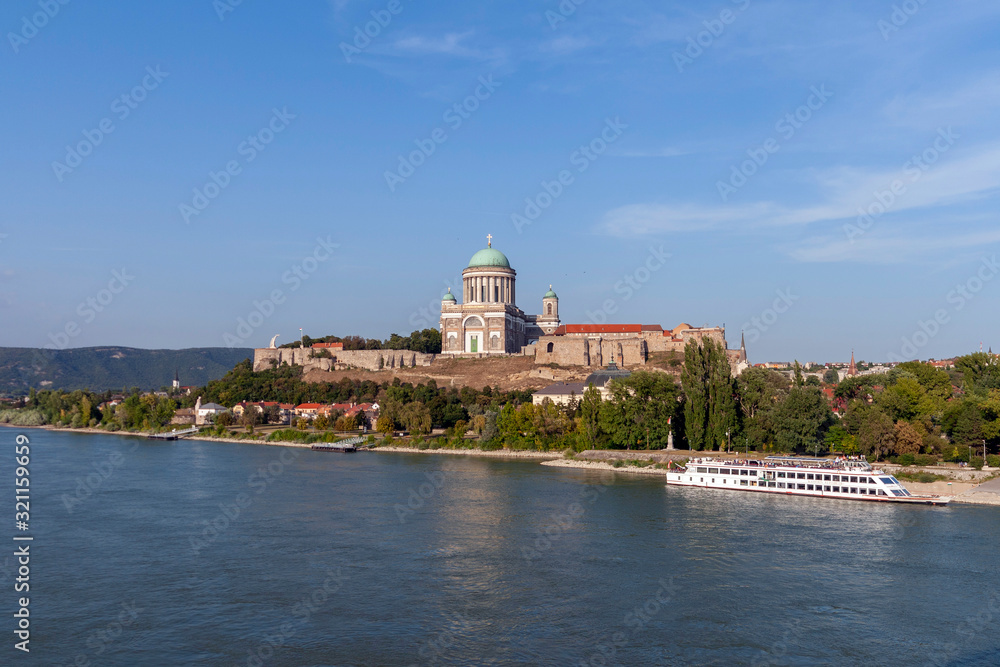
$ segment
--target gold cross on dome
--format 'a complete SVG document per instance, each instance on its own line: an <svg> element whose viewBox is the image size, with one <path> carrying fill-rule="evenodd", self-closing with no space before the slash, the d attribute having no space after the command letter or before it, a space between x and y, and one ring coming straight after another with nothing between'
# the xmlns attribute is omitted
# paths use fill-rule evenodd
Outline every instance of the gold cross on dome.
<svg viewBox="0 0 1000 667"><path fill-rule="evenodd" d="M491 247L492 235L493 234L489 234L487 235L488 243L488 247Z"/></svg>

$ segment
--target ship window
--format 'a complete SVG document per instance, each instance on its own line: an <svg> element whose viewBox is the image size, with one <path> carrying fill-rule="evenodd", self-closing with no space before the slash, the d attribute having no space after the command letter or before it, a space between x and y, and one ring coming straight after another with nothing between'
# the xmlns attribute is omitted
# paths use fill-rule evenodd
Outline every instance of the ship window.
<svg viewBox="0 0 1000 667"><path fill-rule="evenodd" d="M824 475L823 479L825 480L823 481L831 481L831 476L829 475Z"/></svg>
<svg viewBox="0 0 1000 667"><path fill-rule="evenodd" d="M884 490L879 489L877 492L877 494L881 496L885 496L886 494Z"/></svg>
<svg viewBox="0 0 1000 667"><path fill-rule="evenodd" d="M893 479L890 477L883 477L879 478L884 484L893 484Z"/></svg>
<svg viewBox="0 0 1000 667"><path fill-rule="evenodd" d="M797 487L800 490L805 490L805 485L803 484L798 484Z"/></svg>
<svg viewBox="0 0 1000 667"><path fill-rule="evenodd" d="M806 489L811 491L814 490L814 485L810 484L809 484L805 487L808 488Z"/></svg>
<svg viewBox="0 0 1000 667"><path fill-rule="evenodd" d="M786 486L784 482L780 482L777 484L777 488L785 488L785 486Z"/></svg>
<svg viewBox="0 0 1000 667"><path fill-rule="evenodd" d="M740 469L739 474L745 476L749 474L747 470L741 470Z"/></svg>
<svg viewBox="0 0 1000 667"><path fill-rule="evenodd" d="M699 467L695 470L699 473L705 473L707 470L707 468L703 467Z"/></svg>
<svg viewBox="0 0 1000 667"><path fill-rule="evenodd" d="M893 489L892 492L895 496L903 496L904 494L902 491L897 489Z"/></svg>
<svg viewBox="0 0 1000 667"><path fill-rule="evenodd" d="M839 482L840 480L840 476L838 475L833 475L832 480L833 481Z"/></svg>
<svg viewBox="0 0 1000 667"><path fill-rule="evenodd" d="M708 472L711 474L719 474L719 469L717 468L710 468Z"/></svg>
<svg viewBox="0 0 1000 667"><path fill-rule="evenodd" d="M851 476L850 478L850 482L853 483L857 483L857 481L858 481L856 476Z"/></svg>
<svg viewBox="0 0 1000 667"><path fill-rule="evenodd" d="M808 474L807 475L807 479L812 480L814 479L814 474L810 474L812 473Z"/></svg>
<svg viewBox="0 0 1000 667"><path fill-rule="evenodd" d="M829 492L831 491L831 486L827 485L826 485L822 488L824 488L824 491Z"/></svg>
<svg viewBox="0 0 1000 667"><path fill-rule="evenodd" d="M835 492L839 493L840 491L840 487L838 486L834 486L833 488L832 486L832 491Z"/></svg>
<svg viewBox="0 0 1000 667"><path fill-rule="evenodd" d="M720 469L720 474L728 475L732 473L731 472L730 469Z"/></svg>
<svg viewBox="0 0 1000 667"><path fill-rule="evenodd" d="M748 485L748 481L746 480L740 480L740 485L742 486L746 486Z"/></svg>
<svg viewBox="0 0 1000 667"><path fill-rule="evenodd" d="M851 487L850 490L851 493L856 494L858 493L858 491L857 487Z"/></svg>
<svg viewBox="0 0 1000 667"><path fill-rule="evenodd" d="M715 483L715 479L713 477L711 480L712 485L713 484Z"/></svg>
<svg viewBox="0 0 1000 667"><path fill-rule="evenodd" d="M796 475L797 479L805 479L805 474L803 473L797 473Z"/></svg>
<svg viewBox="0 0 1000 667"><path fill-rule="evenodd" d="M778 472L777 475L778 478L784 478L786 477L786 473L782 472Z"/></svg>

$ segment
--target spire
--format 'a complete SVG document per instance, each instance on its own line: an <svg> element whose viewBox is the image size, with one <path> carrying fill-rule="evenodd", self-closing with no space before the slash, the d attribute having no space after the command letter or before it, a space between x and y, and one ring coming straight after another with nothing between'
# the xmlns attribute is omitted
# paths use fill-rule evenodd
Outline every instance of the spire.
<svg viewBox="0 0 1000 667"><path fill-rule="evenodd" d="M745 343L745 334L741 329L741 340L740 353L741 361L747 362L747 355Z"/></svg>
<svg viewBox="0 0 1000 667"><path fill-rule="evenodd" d="M857 376L857 371L854 354L854 350L852 349L851 359L848 371L848 376Z"/></svg>

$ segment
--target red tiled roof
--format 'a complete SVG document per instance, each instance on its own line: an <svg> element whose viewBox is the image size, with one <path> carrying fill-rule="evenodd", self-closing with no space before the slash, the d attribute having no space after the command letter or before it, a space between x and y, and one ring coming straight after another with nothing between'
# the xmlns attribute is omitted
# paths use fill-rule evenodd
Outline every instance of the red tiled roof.
<svg viewBox="0 0 1000 667"><path fill-rule="evenodd" d="M322 404L316 403L304 403L299 405L294 409L317 409L323 406Z"/></svg>
<svg viewBox="0 0 1000 667"><path fill-rule="evenodd" d="M644 325L636 324L567 324L565 327L565 333L637 333L642 331Z"/></svg>
<svg viewBox="0 0 1000 667"><path fill-rule="evenodd" d="M312 344L311 348L322 348L343 349L343 342L338 342L336 343L316 343Z"/></svg>

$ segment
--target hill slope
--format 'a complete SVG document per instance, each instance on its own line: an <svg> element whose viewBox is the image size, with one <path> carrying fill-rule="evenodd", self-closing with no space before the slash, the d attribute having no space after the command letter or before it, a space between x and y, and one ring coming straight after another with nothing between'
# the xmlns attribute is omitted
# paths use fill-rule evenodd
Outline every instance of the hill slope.
<svg viewBox="0 0 1000 667"><path fill-rule="evenodd" d="M182 385L203 385L211 380L220 378L242 360L253 356L253 350L238 348L194 348L178 350L150 350L122 347L92 347L61 350L26 348L0 348L0 395L23 395L30 389L87 389L98 391L136 387L147 390L153 390L170 385L177 370Z"/></svg>

